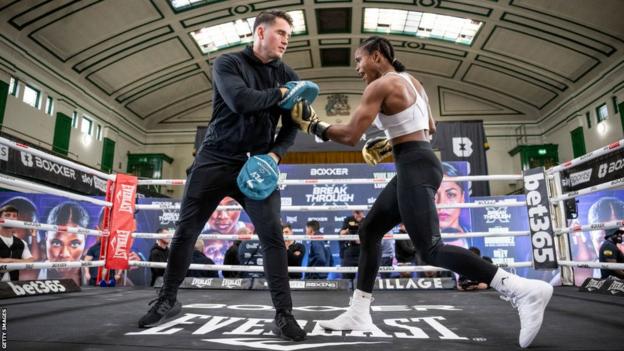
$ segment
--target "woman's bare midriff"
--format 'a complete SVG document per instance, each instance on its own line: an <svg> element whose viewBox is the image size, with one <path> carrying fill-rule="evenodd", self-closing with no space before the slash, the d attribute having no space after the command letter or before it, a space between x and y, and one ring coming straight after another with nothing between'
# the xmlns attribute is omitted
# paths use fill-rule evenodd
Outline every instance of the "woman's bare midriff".
<svg viewBox="0 0 624 351"><path fill-rule="evenodd" d="M430 140L428 130L424 129L425 130L421 130L394 138L393 137L390 141L392 145L397 145L405 142L414 141L425 141L429 142Z"/></svg>

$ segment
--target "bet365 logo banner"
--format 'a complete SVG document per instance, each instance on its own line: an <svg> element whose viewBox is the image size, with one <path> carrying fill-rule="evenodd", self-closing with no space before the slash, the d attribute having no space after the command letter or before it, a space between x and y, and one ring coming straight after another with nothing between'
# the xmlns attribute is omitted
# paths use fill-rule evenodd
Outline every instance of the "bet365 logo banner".
<svg viewBox="0 0 624 351"><path fill-rule="evenodd" d="M539 167L523 171L524 184L530 229L534 268L539 269L550 269L558 267L555 249L554 234L552 220L550 213L549 201L547 188L546 175L543 167Z"/></svg>

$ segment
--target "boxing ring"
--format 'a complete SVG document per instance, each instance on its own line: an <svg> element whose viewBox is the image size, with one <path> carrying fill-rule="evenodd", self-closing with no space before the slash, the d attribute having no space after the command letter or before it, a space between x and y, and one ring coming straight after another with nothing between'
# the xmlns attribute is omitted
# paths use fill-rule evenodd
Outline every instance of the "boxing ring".
<svg viewBox="0 0 624 351"><path fill-rule="evenodd" d="M270 330L274 313L267 290L222 289L218 290L182 289L179 298L183 305L182 314L159 326L147 329L137 329L137 319L147 311L147 302L155 296L154 288L112 288L84 287L76 293L13 298L0 300L3 334L2 345L18 350L83 350L142 350L147 348L166 349L265 350L335 349L363 347L367 350L407 349L440 350L496 350L516 348L519 323L516 311L494 291L462 292L455 290L379 290L374 292L372 317L379 330L372 333L324 331L316 321L333 318L345 309L351 290L292 290L294 315L309 335L305 342L295 343L276 339ZM537 247L554 246L563 286L558 286L547 309L542 329L531 348L550 350L621 350L622 344L624 301L618 296L585 294L572 286L571 269L575 267L624 269L624 265L574 261L570 258L568 233L624 227L624 219L566 227L563 201L593 192L623 187L624 177L570 193L562 193L560 178L561 171L624 147L623 140L543 172L549 188L550 217L555 235L549 244L547 239L535 239ZM0 175L0 183L12 187L53 194L109 208L113 205L109 198L101 200L37 184L6 175ZM110 235L109 231L0 219L0 226L75 233L105 237ZM95 267L106 265L104 260L72 262L11 263L3 265L4 269L21 269ZM281 181L280 185L339 184L384 184L388 179L291 179ZM90 173L91 169L1 138L0 144L34 153L40 157ZM531 231L442 234L442 239L506 236L536 236ZM352 206L282 206L282 211L325 211L368 210L368 205ZM193 264L190 269L259 272L264 270L260 266L199 265ZM523 175L494 175L444 178L449 181L523 180ZM358 267L289 267L289 272L356 272ZM291 235L288 240L356 240L358 235ZM444 270L433 266L388 266L380 268L380 272L414 272ZM200 238L227 240L258 240L256 235L201 234ZM166 180L139 180L138 185L184 185L184 179ZM167 263L128 260L129 267L165 268ZM464 203L451 205L439 205L438 208L478 208L493 204ZM132 232L134 238L170 238L172 234ZM177 208L161 204L137 205L136 210L145 211ZM534 261L498 265L504 268L534 267ZM502 207L528 206L524 201L494 203ZM407 234L388 234L384 240L404 240L409 238ZM114 184L117 176L97 172L98 176ZM218 206L220 210L241 210L240 206Z"/></svg>
<svg viewBox="0 0 624 351"><path fill-rule="evenodd" d="M268 291L214 290L182 290L178 295L183 305L182 314L168 323L149 329L136 328L137 319L146 312L147 302L154 297L153 289L112 288L94 288L71 294L16 298L2 303L7 312L9 350L196 350L290 350L307 349L330 350L517 350L518 317L514 310L493 291L470 292L448 291L376 291L373 305L372 318L381 331L370 334L347 332L326 332L318 327L315 321L334 317L343 311L350 291L293 291L294 313L300 324L308 333L308 339L299 343L288 342L272 337L270 324L274 316ZM583 294L571 287L557 287L547 309L542 329L531 348L538 350L621 350L624 302L621 297Z"/></svg>

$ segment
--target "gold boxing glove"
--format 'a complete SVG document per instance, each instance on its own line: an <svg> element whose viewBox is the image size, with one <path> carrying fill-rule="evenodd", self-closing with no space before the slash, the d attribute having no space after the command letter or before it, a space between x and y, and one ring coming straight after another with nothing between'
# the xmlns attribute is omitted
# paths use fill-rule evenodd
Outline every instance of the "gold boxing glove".
<svg viewBox="0 0 624 351"><path fill-rule="evenodd" d="M384 137L377 137L372 139L367 140L362 150L362 154L364 159L368 165L374 166L381 162L384 159L391 155L392 151L392 146L390 143L388 138Z"/></svg>
<svg viewBox="0 0 624 351"><path fill-rule="evenodd" d="M299 100L293 107L291 111L291 116L293 121L300 130L309 134L313 134L325 141L329 140L326 135L326 131L330 126L330 124L326 122L320 121L316 113L306 100Z"/></svg>

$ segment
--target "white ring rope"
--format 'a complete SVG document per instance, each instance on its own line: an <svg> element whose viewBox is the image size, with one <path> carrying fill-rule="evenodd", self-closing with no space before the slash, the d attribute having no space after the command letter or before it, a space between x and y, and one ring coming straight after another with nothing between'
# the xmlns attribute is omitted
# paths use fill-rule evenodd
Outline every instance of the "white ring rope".
<svg viewBox="0 0 624 351"><path fill-rule="evenodd" d="M8 263L0 264L0 270L21 270L28 269L26 270L37 269L48 269L52 268L59 269L75 268L84 267L95 267L104 266L105 262L103 259L98 261L79 261L57 262L43 262L21 263Z"/></svg>
<svg viewBox="0 0 624 351"><path fill-rule="evenodd" d="M624 269L624 263L597 262L570 261L565 261L561 260L563 261L558 261L558 264L562 266L567 266L581 268L596 268L612 270L620 270Z"/></svg>
<svg viewBox="0 0 624 351"><path fill-rule="evenodd" d="M603 190L622 187L624 186L624 177L622 178L616 179L609 182L603 183L589 187L567 193L557 197L550 198L551 203L557 202L565 200L574 198L579 196L597 192Z"/></svg>
<svg viewBox="0 0 624 351"><path fill-rule="evenodd" d="M104 173L90 168L56 156L47 153L30 147L26 145L19 143L13 141L2 137L0 137L0 144L5 145L11 148L24 151L32 154L52 161L89 174L98 176L98 177L114 181L117 175Z"/></svg>
<svg viewBox="0 0 624 351"><path fill-rule="evenodd" d="M564 170L581 164L598 157L615 151L624 147L624 139L615 142L596 150L590 152L584 155L566 162L560 165L552 167L545 172L548 174L553 174Z"/></svg>
<svg viewBox="0 0 624 351"><path fill-rule="evenodd" d="M263 266L233 265L217 265L191 264L189 269L194 270L240 271L251 272L264 272ZM328 273L332 272L347 273L356 273L359 267L304 267L288 266L288 272L317 272ZM446 269L433 266L380 266L378 272L417 272L440 271L447 271ZM167 268L167 262L135 261L129 261L130 266L153 268ZM531 267L533 262L516 262L514 263L495 264L500 267Z"/></svg>
<svg viewBox="0 0 624 351"><path fill-rule="evenodd" d="M441 234L442 239L472 238L473 237L499 237L522 236L530 235L530 231L515 231L513 232L469 232L461 234ZM327 240L336 241L350 241L359 240L359 235L292 235L288 236L284 236L284 240L305 241L323 241ZM201 234L197 239L212 240L239 240L243 241L252 240L259 240L258 234L248 234L244 235L232 234L216 234ZM172 239L174 234L148 233L132 233L132 237L136 238L157 239ZM383 240L410 240L409 234L388 234L383 237Z"/></svg>
<svg viewBox="0 0 624 351"><path fill-rule="evenodd" d="M20 228L27 229L32 229L59 232L59 231L80 234L96 236L108 236L108 232L80 227L74 227L62 225L57 225L47 224L35 222L28 222L16 220L4 219L0 219L0 227Z"/></svg>
<svg viewBox="0 0 624 351"><path fill-rule="evenodd" d="M554 230L557 235L565 233L576 232L586 232L596 230L600 230L617 228L624 227L624 219L620 220L617 220L605 222L601 222L585 225L577 225L570 227L558 228Z"/></svg>
<svg viewBox="0 0 624 351"><path fill-rule="evenodd" d="M278 182L279 185L313 185L336 184L384 184L389 182L392 178L354 178L352 179L285 179ZM477 175L475 176L444 177L442 182L482 181L523 180L522 175ZM187 181L184 179L143 179L138 181L138 185L184 185Z"/></svg>
<svg viewBox="0 0 624 351"><path fill-rule="evenodd" d="M317 211L339 211L360 210L365 211L370 210L372 205L309 205L297 206L293 205L291 206L282 206L280 210L285 211L314 212ZM498 201L490 203L482 203L480 199L479 202L473 203L441 204L435 206L440 209L467 208L509 207L521 207L526 206L526 202L514 201ZM136 209L141 210L180 209L180 205L179 201L174 203L140 204L136 204ZM218 206L216 210L224 211L229 210L244 210L240 205L230 205L228 206Z"/></svg>
<svg viewBox="0 0 624 351"><path fill-rule="evenodd" d="M76 194L31 182L23 180L4 174L0 173L0 184L6 184L20 187L21 188L38 191L44 193L56 195L80 201L89 202L101 206L112 207L112 203L105 201L82 195Z"/></svg>

